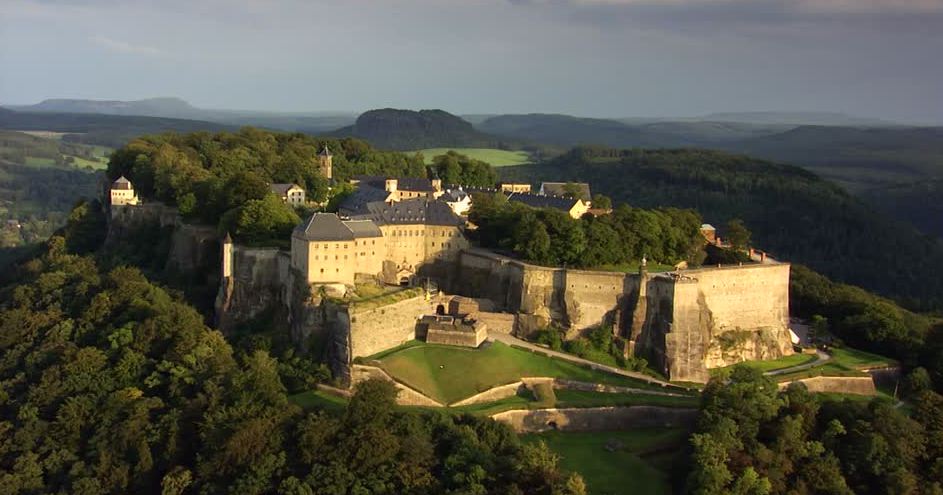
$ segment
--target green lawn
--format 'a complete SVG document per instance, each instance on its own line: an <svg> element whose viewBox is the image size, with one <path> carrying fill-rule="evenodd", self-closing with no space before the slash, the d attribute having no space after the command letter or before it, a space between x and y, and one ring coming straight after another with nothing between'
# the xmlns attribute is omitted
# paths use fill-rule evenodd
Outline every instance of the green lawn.
<svg viewBox="0 0 943 495"><path fill-rule="evenodd" d="M643 494L667 494L672 493L670 467L680 461L679 456L688 433L681 429L662 429L603 432L550 432L539 434L524 435L522 439L526 442L544 441L554 452L561 456L561 464L565 469L578 472L583 476L590 494L600 495L634 493ZM609 442L622 445L611 453L605 447Z"/></svg>
<svg viewBox="0 0 943 495"><path fill-rule="evenodd" d="M479 349L470 349L447 346L427 345L412 346L384 356L378 360L380 365L398 380L444 403L452 403L498 385L511 383L525 376L544 376L566 378L582 381L654 389L662 389L657 385L652 385L642 381L590 369L568 362L508 346L499 342L494 342L489 346Z"/></svg>
<svg viewBox="0 0 943 495"><path fill-rule="evenodd" d="M445 154L451 150L478 160L484 161L495 167L500 167L518 165L530 163L530 157L528 153L524 151L510 151L497 149L479 148L432 148L417 151L422 153L426 164L432 164L434 157Z"/></svg>
<svg viewBox="0 0 943 495"><path fill-rule="evenodd" d="M848 368L857 369L886 366L891 366L899 364L895 360L882 356L846 347L844 348L835 348L828 350L832 357L832 362Z"/></svg>
<svg viewBox="0 0 943 495"><path fill-rule="evenodd" d="M339 412L345 410L347 405L347 400L337 396L319 391L311 390L292 395L288 397L289 401L299 406L305 410L311 410L316 409L331 412Z"/></svg>

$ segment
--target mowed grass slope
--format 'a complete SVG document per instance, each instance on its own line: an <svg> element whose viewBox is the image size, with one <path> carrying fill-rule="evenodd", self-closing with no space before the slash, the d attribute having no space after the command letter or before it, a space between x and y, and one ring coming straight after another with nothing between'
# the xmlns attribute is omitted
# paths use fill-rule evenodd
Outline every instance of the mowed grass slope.
<svg viewBox="0 0 943 495"><path fill-rule="evenodd" d="M468 349L448 346L424 345L409 347L382 357L378 363L396 379L442 402L450 404L496 386L514 382L523 377L535 377L539 376L563 378L589 382L653 389L662 388L639 380L585 368L576 364L514 348L497 341L484 348Z"/></svg>
<svg viewBox="0 0 943 495"><path fill-rule="evenodd" d="M510 151L497 149L483 148L433 148L429 149L417 150L423 154L425 163L430 165L436 156L445 154L449 151L453 151L490 164L495 167L500 167L518 165L530 163L530 157L528 153L524 151Z"/></svg>
<svg viewBox="0 0 943 495"><path fill-rule="evenodd" d="M590 494L597 495L622 494L672 494L671 475L672 465L681 461L680 456L688 432L681 429L642 429L640 430L604 432L551 432L522 436L525 442L543 441L556 453L561 456L561 464L565 469L578 472L583 476ZM611 451L605 447L611 442Z"/></svg>

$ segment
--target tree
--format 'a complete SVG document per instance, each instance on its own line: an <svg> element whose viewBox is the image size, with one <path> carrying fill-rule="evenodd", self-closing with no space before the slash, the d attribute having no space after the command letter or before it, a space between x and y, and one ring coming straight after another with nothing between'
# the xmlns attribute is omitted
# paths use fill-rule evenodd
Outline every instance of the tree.
<svg viewBox="0 0 943 495"><path fill-rule="evenodd" d="M238 239L250 243L258 243L276 240L284 240L289 238L292 230L301 220L291 207L273 194L268 194L264 199L248 201L242 206L229 211L220 219L220 232L229 232Z"/></svg>
<svg viewBox="0 0 943 495"><path fill-rule="evenodd" d="M604 195L597 193L592 196L592 207L599 209L612 209L612 200L608 197Z"/></svg>
<svg viewBox="0 0 943 495"><path fill-rule="evenodd" d="M728 222L726 227L727 235L727 241L733 249L740 251L747 249L750 243L751 234L744 224L742 220L738 219L733 219Z"/></svg>

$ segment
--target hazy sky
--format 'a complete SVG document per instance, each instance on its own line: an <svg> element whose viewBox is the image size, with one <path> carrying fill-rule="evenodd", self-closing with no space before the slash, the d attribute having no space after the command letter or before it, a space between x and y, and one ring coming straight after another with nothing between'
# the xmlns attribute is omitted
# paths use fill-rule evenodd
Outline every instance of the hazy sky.
<svg viewBox="0 0 943 495"><path fill-rule="evenodd" d="M590 116L686 116L721 111L778 110L823 110L900 120L943 122L943 0L346 0L330 1L296 0L0 0L0 102L10 104L34 103L46 98L133 99L156 96L179 96L200 107L298 111L361 110L379 107L440 108L457 113L556 112Z"/></svg>

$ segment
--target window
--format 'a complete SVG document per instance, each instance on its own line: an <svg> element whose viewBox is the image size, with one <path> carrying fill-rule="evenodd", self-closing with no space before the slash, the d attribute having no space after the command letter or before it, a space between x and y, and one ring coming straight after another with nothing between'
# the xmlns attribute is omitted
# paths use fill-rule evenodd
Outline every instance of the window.
<svg viewBox="0 0 943 495"><path fill-rule="evenodd" d="M324 273L324 268L322 268L320 269L320 273L324 274L322 273Z"/></svg>

